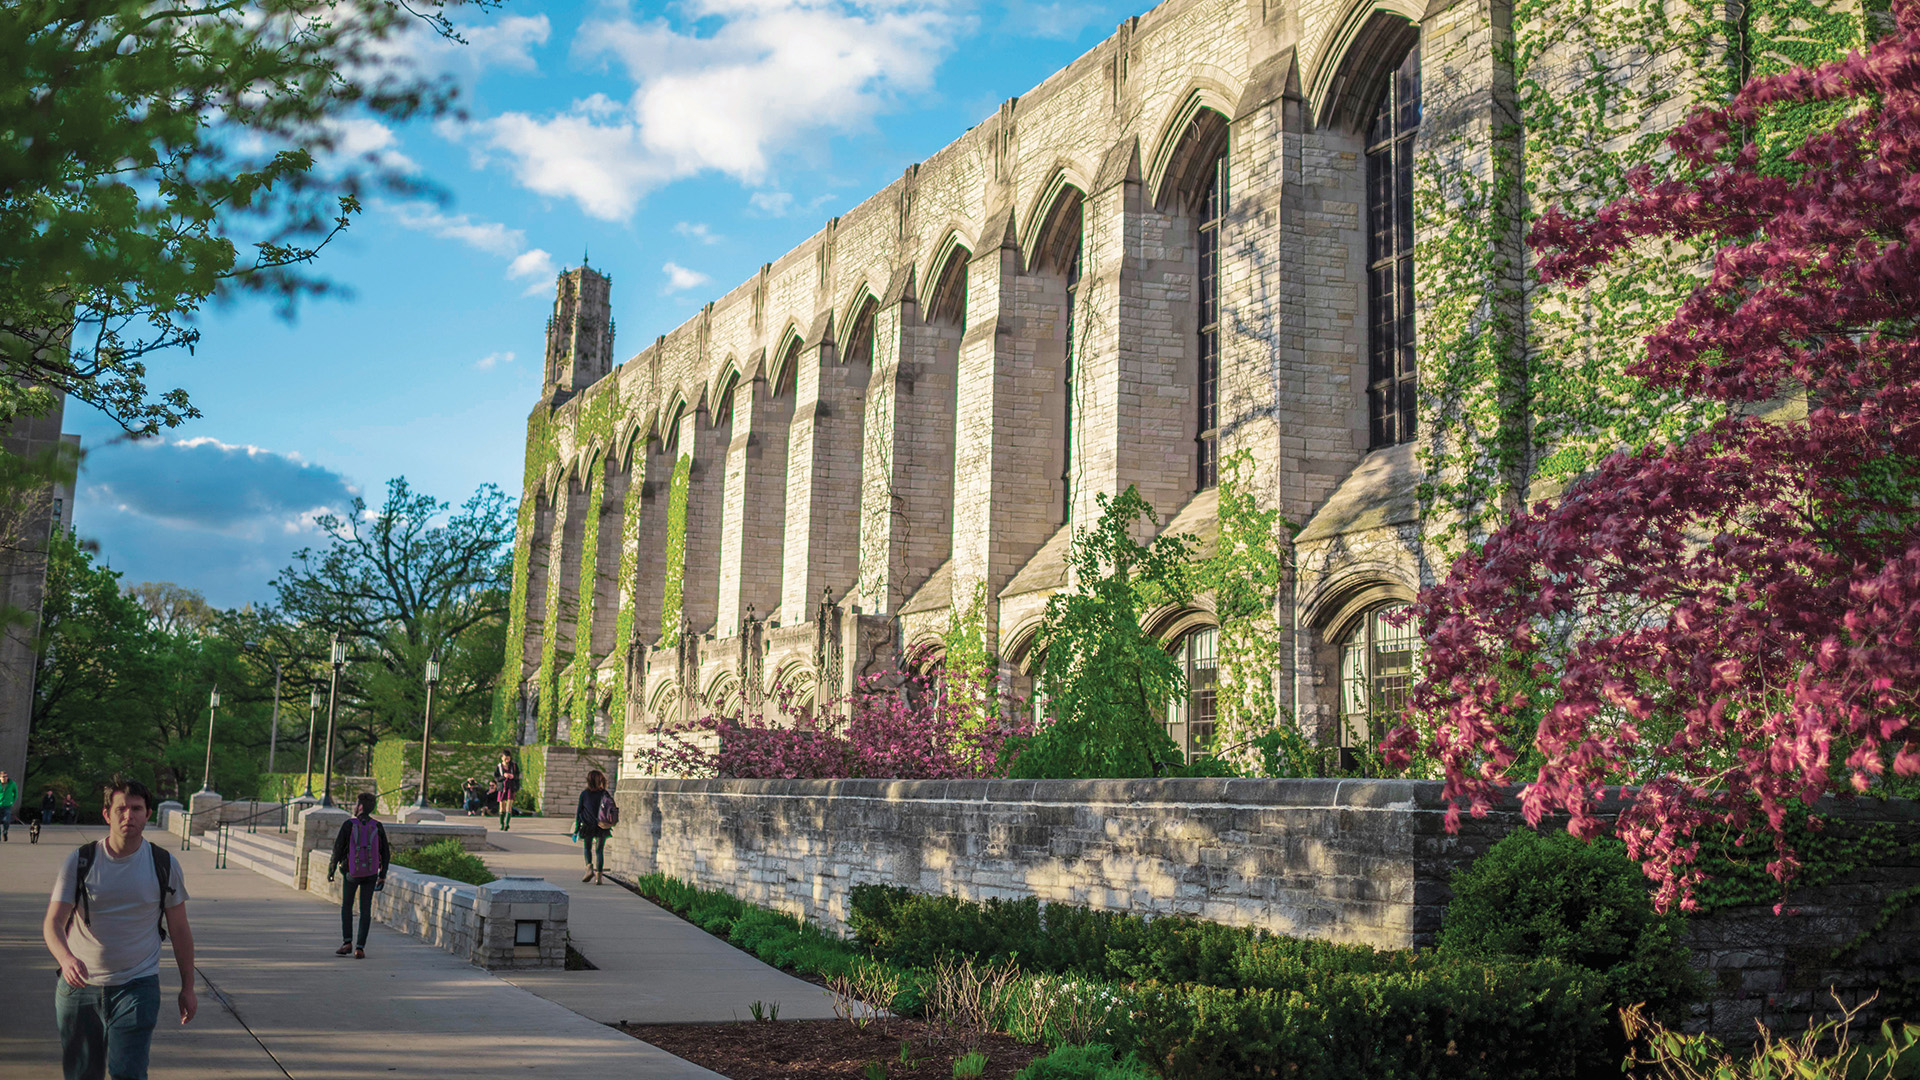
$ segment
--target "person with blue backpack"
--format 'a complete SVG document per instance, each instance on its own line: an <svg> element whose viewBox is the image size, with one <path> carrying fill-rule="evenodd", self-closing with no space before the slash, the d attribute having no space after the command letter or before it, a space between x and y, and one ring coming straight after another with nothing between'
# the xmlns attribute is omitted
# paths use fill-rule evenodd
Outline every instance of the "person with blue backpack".
<svg viewBox="0 0 1920 1080"><path fill-rule="evenodd" d="M575 836L583 843L586 860L586 872L581 881L604 883L605 844L619 818L619 808L611 792L607 790L607 779L602 771L595 769L588 772L587 787L580 794L577 806Z"/></svg>
<svg viewBox="0 0 1920 1080"><path fill-rule="evenodd" d="M334 845L327 876L330 882L343 864L346 869L341 906L342 943L334 952L342 957L351 953L356 959L363 959L372 917L371 906L374 893L383 889L391 861L391 850L383 825L372 817L377 798L370 792L362 792L357 799L355 816L343 823ZM354 933L353 908L357 896L359 903L359 926L357 940Z"/></svg>

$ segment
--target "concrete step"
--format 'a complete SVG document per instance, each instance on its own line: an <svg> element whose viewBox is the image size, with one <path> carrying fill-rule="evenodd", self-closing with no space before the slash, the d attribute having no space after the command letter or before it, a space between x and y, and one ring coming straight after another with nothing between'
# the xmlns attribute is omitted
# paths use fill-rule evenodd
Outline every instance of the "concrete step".
<svg viewBox="0 0 1920 1080"><path fill-rule="evenodd" d="M296 883L293 834L281 834L275 829L250 834L237 830L230 832L227 838L227 864L229 868L247 869L292 888Z"/></svg>

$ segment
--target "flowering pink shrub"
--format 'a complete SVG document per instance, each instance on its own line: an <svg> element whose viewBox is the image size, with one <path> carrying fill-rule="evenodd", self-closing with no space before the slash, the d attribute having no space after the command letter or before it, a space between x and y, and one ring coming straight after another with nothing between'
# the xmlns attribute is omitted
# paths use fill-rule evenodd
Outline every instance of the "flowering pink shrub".
<svg viewBox="0 0 1920 1080"><path fill-rule="evenodd" d="M775 690L779 721L709 716L671 733L664 757L679 772L735 778L829 778L962 779L1004 775L1013 748L1032 733L1031 724L1020 719L1017 707L983 712L978 702L990 699L991 689L981 676L948 676L945 692L926 678L889 671L861 678L854 693L819 710L797 706L790 691Z"/></svg>
<svg viewBox="0 0 1920 1080"><path fill-rule="evenodd" d="M1708 277L1630 370L1648 384L1726 403L1727 416L1680 443L1613 455L1554 502L1517 517L1422 596L1416 610L1429 646L1414 705L1425 734L1403 726L1389 738L1390 761L1422 748L1444 767L1452 827L1462 804L1483 815L1524 751L1543 761L1519 795L1529 821L1564 811L1576 836L1600 832L1596 800L1619 784L1624 806L1615 828L1658 885L1659 904L1691 907L1697 830L1710 824L1771 834L1778 856L1769 869L1785 884L1798 865L1781 826L1825 794L1875 790L1887 775L1920 776L1920 254L1920 0L1895 0L1893 35L1839 62L1752 81L1725 107L1696 109L1670 138L1679 178L1657 183L1644 168L1632 177L1634 192L1583 221L1551 209L1532 232L1543 278L1577 287L1618 252L1649 238L1675 238L1714 252ZM1769 111L1810 102L1846 103L1844 119L1808 135L1783 169L1763 169L1749 134ZM1753 406L1805 394L1803 419L1757 419Z"/></svg>

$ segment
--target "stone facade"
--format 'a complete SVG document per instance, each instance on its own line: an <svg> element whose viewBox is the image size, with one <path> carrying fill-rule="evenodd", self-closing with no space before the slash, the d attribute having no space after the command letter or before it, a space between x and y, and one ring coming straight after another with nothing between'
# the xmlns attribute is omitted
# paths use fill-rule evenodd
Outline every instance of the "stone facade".
<svg viewBox="0 0 1920 1080"><path fill-rule="evenodd" d="M546 758L538 796L541 813L566 816L574 810L580 792L586 788L588 772L597 768L607 776L609 788L617 788L619 754L616 750L555 746L539 748Z"/></svg>
<svg viewBox="0 0 1920 1080"><path fill-rule="evenodd" d="M45 787L27 772L27 750L32 716L38 623L46 581L49 536L56 531L72 531L74 483L48 484L14 494L0 510L0 602L17 615L0 626L0 770L9 774L21 793L16 815L37 806L38 792ZM57 453L78 468L80 435L63 433L64 399L56 394L51 410L44 416L21 416L0 428L0 445L6 453L29 459ZM84 805L89 802L85 793L76 793Z"/></svg>
<svg viewBox="0 0 1920 1080"><path fill-rule="evenodd" d="M851 888L869 882L973 899L1029 898L1146 915L1179 914L1300 936L1394 948L1430 944L1449 898L1451 875L1521 822L1513 812L1465 819L1456 835L1445 832L1438 782L1329 780L975 781L778 781L641 779L622 785L623 822L608 845L608 869L622 878L657 872L844 931ZM1803 1030L1809 1014L1833 1015L1834 993L1849 1008L1881 995L1862 1015L1874 1022L1907 1007L1920 977L1920 907L1905 901L1920 884L1920 807L1910 801L1823 804L1841 831L1863 822L1886 823L1903 855L1784 897L1783 916L1767 904L1726 907L1688 920L1687 942L1713 986L1695 1024L1727 1041L1749 1039L1757 1018L1777 1031Z"/></svg>
<svg viewBox="0 0 1920 1080"><path fill-rule="evenodd" d="M1340 739L1338 654L1370 607L1407 598L1435 573L1413 525L1414 444L1376 437L1369 411L1367 122L1407 56L1414 56L1435 101L1417 136L1490 146L1489 111L1500 80L1484 53L1507 13L1499 0L1430 5L1168 0L991 117L616 367L610 280L586 266L563 272L549 330L544 393L530 420L510 665L519 665L518 733L527 742L602 743L622 716L628 777L656 771L650 740L661 725L710 710L760 709L777 683L824 702L874 670L937 665L949 620L978 604L987 644L1015 693L1027 689L1034 633L1048 594L1066 584L1064 554L1073 524L1092 520L1096 496L1136 485L1165 522L1205 535L1217 511L1211 462L1246 451L1258 500L1306 527L1274 614L1283 641L1272 701L1320 734ZM1212 620L1204 596L1191 611L1155 613L1155 625L1203 630ZM675 466L687 462L685 526L667 522ZM675 612L664 580L676 528L685 545Z"/></svg>

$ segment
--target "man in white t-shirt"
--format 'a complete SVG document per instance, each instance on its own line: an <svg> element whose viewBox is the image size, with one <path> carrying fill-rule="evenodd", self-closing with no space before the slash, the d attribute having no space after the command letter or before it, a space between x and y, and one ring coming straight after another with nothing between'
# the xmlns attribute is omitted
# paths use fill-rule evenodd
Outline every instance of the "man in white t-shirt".
<svg viewBox="0 0 1920 1080"><path fill-rule="evenodd" d="M188 898L179 861L142 838L154 799L143 784L116 778L105 790L106 840L83 846L67 858L52 892L42 935L62 971L56 983L55 1008L66 1080L146 1080L152 1033L158 1021L160 996L158 972L163 941L171 939L182 986L177 1000L183 1025L197 1012L192 936L184 905Z"/></svg>

